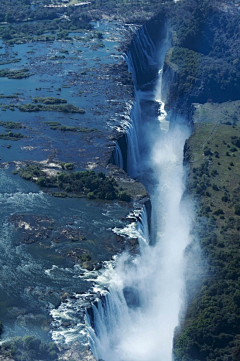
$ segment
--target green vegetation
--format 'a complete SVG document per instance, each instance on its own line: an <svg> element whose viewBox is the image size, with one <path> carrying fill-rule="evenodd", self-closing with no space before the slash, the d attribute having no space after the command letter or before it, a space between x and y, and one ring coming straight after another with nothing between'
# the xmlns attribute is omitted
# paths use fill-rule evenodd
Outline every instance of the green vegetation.
<svg viewBox="0 0 240 361"><path fill-rule="evenodd" d="M20 129L22 128L22 124L19 122L4 121L0 121L0 126L5 127L7 129Z"/></svg>
<svg viewBox="0 0 240 361"><path fill-rule="evenodd" d="M174 47L170 50L166 59L166 64L175 71L175 75L174 80L170 90L171 94L171 101L180 104L187 100L189 105L193 102L206 102L209 98L213 101L227 101L230 99L235 100L239 99L240 63L238 59L238 55L240 47L239 32L240 34L240 25L238 13L234 8L234 4L230 4L233 10L229 12L220 11L214 0L198 0L194 1L188 0L177 2L176 6L172 7L169 15L173 33Z"/></svg>
<svg viewBox="0 0 240 361"><path fill-rule="evenodd" d="M128 202L130 201L130 197L126 192L118 190L118 186L114 178L107 176L103 172L96 173L93 171L64 172L59 173L55 176L48 176L47 171L43 171L40 166L35 164L29 165L29 163L26 167L19 170L19 175L24 179L33 181L42 188L58 188L61 192L53 192L53 196L63 197L70 196L73 194L86 196L90 199L94 199L96 198L110 200L117 199ZM73 163L63 163L61 168L68 170L68 171L73 169Z"/></svg>
<svg viewBox="0 0 240 361"><path fill-rule="evenodd" d="M69 113L77 113L84 114L85 112L85 110L75 106L71 104L49 104L45 105L41 104L35 104L27 103L29 104L19 105L18 104L18 109L22 112L32 112L45 111L49 111Z"/></svg>
<svg viewBox="0 0 240 361"><path fill-rule="evenodd" d="M65 56L63 55L55 55L51 57L50 60L61 60L65 58Z"/></svg>
<svg viewBox="0 0 240 361"><path fill-rule="evenodd" d="M89 262L91 260L91 256L90 255L85 253L86 254L82 254L80 257L81 261L85 262Z"/></svg>
<svg viewBox="0 0 240 361"><path fill-rule="evenodd" d="M63 125L59 122L55 121L48 121L44 123L48 125L49 125L52 130L68 131L75 132L81 132L86 133L94 131L95 129L88 128L84 127L83 128L79 127L69 126Z"/></svg>
<svg viewBox="0 0 240 361"><path fill-rule="evenodd" d="M147 2L144 0L94 0L87 8L79 6L74 6L74 2L70 2L67 7L49 8L43 6L52 4L52 0L44 0L40 2L33 1L35 7L31 7L31 2L27 0L6 0L0 3L0 22L7 22L0 27L0 36L7 44L21 43L25 43L33 40L38 41L54 41L56 33L56 39L63 40L72 40L72 36L69 36L69 33L80 32L84 29L92 29L91 20L99 20L103 14L113 18L124 18L126 22L134 23L143 23L152 16L157 13L164 1L152 0ZM96 32L95 37L101 41L102 37L102 32ZM63 5L61 1L55 2L55 4Z"/></svg>
<svg viewBox="0 0 240 361"><path fill-rule="evenodd" d="M24 20L25 19L29 16L30 12L30 5L27 1L19 0L11 0L13 1L7 0L9 1L5 1L1 2L0 10L0 22L6 22L4 21L10 22L14 21L14 19Z"/></svg>
<svg viewBox="0 0 240 361"><path fill-rule="evenodd" d="M179 76L178 96L182 96L188 93L196 84L200 82L201 75L198 70L201 69L200 65L202 61L203 55L196 52L185 48L177 47L177 46L170 49L167 55L166 62L176 71Z"/></svg>
<svg viewBox="0 0 240 361"><path fill-rule="evenodd" d="M2 61L1 60L0 65L4 65L14 63L16 63L21 61L21 58L17 58L19 59L12 59L4 61Z"/></svg>
<svg viewBox="0 0 240 361"><path fill-rule="evenodd" d="M36 97L32 99L32 102L35 103L52 104L61 104L66 103L68 102L64 99L52 97Z"/></svg>
<svg viewBox="0 0 240 361"><path fill-rule="evenodd" d="M206 271L209 278L204 279L199 293L192 301L188 309L186 317L175 337L175 346L176 360L220 361L225 360L238 361L240 356L240 342L239 338L240 328L240 256L239 245L240 239L239 235L240 225L240 189L239 185L240 173L240 147L238 134L240 130L240 101L219 104L207 103L203 105L198 105L194 115L194 131L187 143L185 151L190 167L188 190L198 202L197 225L197 232L200 240L203 256L207 261Z"/></svg>
<svg viewBox="0 0 240 361"><path fill-rule="evenodd" d="M24 337L15 337L12 341L6 342L1 346L1 350L2 354L6 357L14 358L14 360L19 361L33 361L42 359L52 361L58 360L57 351L58 353L58 348L53 342L49 343L44 342L38 339L33 336L26 336Z"/></svg>
<svg viewBox="0 0 240 361"><path fill-rule="evenodd" d="M4 104L0 103L0 107L2 111L6 111L8 109L12 111L16 110L15 109L15 106L12 104Z"/></svg>
<svg viewBox="0 0 240 361"><path fill-rule="evenodd" d="M188 190L198 202L196 231L200 240L203 257L208 261L199 293L192 299L185 318L176 334L175 341L175 351L176 361L240 361L240 256L239 252L240 210L240 145L239 126L240 102L232 102L221 104L212 103L239 99L240 67L239 55L240 43L240 27L239 16L234 5L230 11L231 1L219 3L215 0L183 0L176 3L169 1L163 7L160 0L96 0L86 9L73 7L50 9L42 6L50 4L50 0L34 1L34 10L30 6L30 0L5 0L0 3L0 21L8 23L0 25L0 35L6 44L23 43L35 40L39 41L70 40L74 38L70 33L93 28L89 21L98 19L104 14L116 19L121 17L129 23L143 23L160 9L165 8L151 23L156 25L164 12L172 29L173 45L166 56L165 67L173 73L173 81L170 87L168 103L182 109L193 103L208 103L198 107L195 113L194 133L187 143L185 155L190 167ZM92 171L74 172L72 163L63 163L61 173L52 175L37 165L28 165L19 171L20 177L34 182L44 189L48 189L55 197L86 196L90 199L118 199L130 202L130 196L119 188L113 178ZM50 349L43 355L41 351L45 346L30 347L36 340L17 339L9 349L9 354L17 360L52 359L56 356ZM57 98L36 97L32 100L33 104L18 105L19 110L24 112L47 111L77 112L84 113L84 111ZM0 76L16 79L21 79L31 75L27 68L18 70L4 69L0 71ZM65 131L91 131L86 128L70 127L57 122L45 122L51 129ZM103 34L95 32L84 38L87 43L93 35L97 42L90 45L96 50L104 46L101 41ZM8 132L0 135L0 139L17 140L24 136L19 133ZM69 55L61 52L51 60L61 60ZM1 105L2 110L14 109L14 105ZM123 83L131 85L131 78L126 75ZM7 128L5 121L1 124L8 129L18 129L9 123ZM88 254L82 254L80 260L88 262ZM62 14L68 18L60 19ZM8 98L2 94L0 98ZM160 34L156 31L156 38ZM69 88L69 84L62 87ZM16 59L10 62L20 61Z"/></svg>
<svg viewBox="0 0 240 361"><path fill-rule="evenodd" d="M7 0L0 3L0 22L8 22L0 27L0 35L6 43L12 44L17 43L25 43L33 40L38 41L54 41L56 36L52 34L57 32L57 38L66 40L69 39L68 34L69 32L80 31L83 29L91 29L92 25L90 24L91 18L85 13L87 12L73 6L66 8L44 8L44 5L49 5L52 1L45 0L40 3L36 1L32 9L30 1L20 0ZM60 18L62 14L66 15L66 18Z"/></svg>
<svg viewBox="0 0 240 361"><path fill-rule="evenodd" d="M17 99L18 97L18 95L17 94L9 95L0 94L0 99Z"/></svg>
<svg viewBox="0 0 240 361"><path fill-rule="evenodd" d="M10 131L6 133L0 133L0 139L5 140L11 140L16 141L26 137L27 136L22 135L24 134L18 133L14 133Z"/></svg>
<svg viewBox="0 0 240 361"><path fill-rule="evenodd" d="M74 166L73 163L66 163L62 165L62 168L68 170L73 170Z"/></svg>
<svg viewBox="0 0 240 361"><path fill-rule="evenodd" d="M169 16L173 32L173 46L168 52L165 62L165 70L170 72L173 80L170 86L168 104L192 115L192 103L207 103L196 105L194 116L194 130L185 147L185 159L189 166L189 174L188 193L197 200L197 221L195 227L195 235L200 241L203 259L207 261L204 267L201 286L197 295L189 289L190 304L184 320L175 334L174 349L176 361L238 361L240 357L240 293L240 253L239 249L240 211L239 183L240 175L240 151L239 147L240 113L240 93L239 89L240 77L240 64L238 55L240 47L240 29L239 14L236 10L234 1L222 2L220 8L218 2L210 0L187 0L179 2L172 7ZM218 105L212 102L227 102Z"/></svg>
<svg viewBox="0 0 240 361"><path fill-rule="evenodd" d="M18 70L16 70L4 69L0 70L0 77L7 77L9 79L21 79L29 77L33 74L28 71L30 70L26 68L22 68Z"/></svg>

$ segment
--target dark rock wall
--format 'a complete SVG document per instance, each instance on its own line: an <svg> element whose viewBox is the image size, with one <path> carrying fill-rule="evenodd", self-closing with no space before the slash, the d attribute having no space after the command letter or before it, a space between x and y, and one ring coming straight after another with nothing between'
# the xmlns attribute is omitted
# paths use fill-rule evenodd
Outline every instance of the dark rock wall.
<svg viewBox="0 0 240 361"><path fill-rule="evenodd" d="M138 89L145 89L152 88L157 77L160 65L162 60L161 57L161 48L167 37L168 29L167 23L162 13L153 19L147 22L144 26L137 30L131 41L130 41L126 50L126 62L128 63L129 69L133 80L133 88ZM123 162L123 170L127 171L129 162L131 161L128 157L128 152L127 150L128 144L126 132L129 130L125 129L125 133L120 134L117 141L122 154ZM119 166L116 162L115 150L113 150L113 154L109 161L109 162Z"/></svg>
<svg viewBox="0 0 240 361"><path fill-rule="evenodd" d="M161 55L160 51L162 42L166 40L167 34L167 28L166 21L161 17L149 21L141 28L137 32L128 49L127 54L129 60L129 64L133 73L133 77L134 85L137 89L144 88L148 85L152 83L156 79L159 69L159 65L161 61Z"/></svg>

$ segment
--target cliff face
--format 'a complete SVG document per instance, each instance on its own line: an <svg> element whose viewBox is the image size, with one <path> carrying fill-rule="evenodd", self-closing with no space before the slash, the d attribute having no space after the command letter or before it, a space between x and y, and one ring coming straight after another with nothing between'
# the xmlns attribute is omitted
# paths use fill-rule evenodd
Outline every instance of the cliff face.
<svg viewBox="0 0 240 361"><path fill-rule="evenodd" d="M176 360L185 360L186 356L190 360L219 360L226 359L238 361L240 354L239 331L240 310L239 295L240 266L239 235L240 219L239 205L240 149L239 151L240 120L239 113L240 101L221 103L208 103L196 106L193 116L193 133L186 143L185 148L185 159L189 166L188 193L195 201L197 205L197 222L195 226L194 237L199 240L202 254L202 260L199 254L196 263L202 262L202 269L199 275L201 282L197 292L190 302L185 319L176 334L175 341L175 348Z"/></svg>
<svg viewBox="0 0 240 361"><path fill-rule="evenodd" d="M130 58L131 65L131 69L133 69L133 78L135 87L140 88L145 87L155 81L159 70L159 65L161 61L161 54L159 49L162 49L163 42L166 42L168 28L166 24L166 20L163 13L160 13L157 18L154 18L147 22L143 27L139 29L127 50L128 57Z"/></svg>
<svg viewBox="0 0 240 361"><path fill-rule="evenodd" d="M237 180L239 176L238 138L239 106L238 101L219 105L213 103L240 98L238 85L239 81L239 67L234 48L229 37L236 26L236 15L222 12L206 1L186 1L181 4L176 4L174 10L168 14L169 22L172 33L172 45L165 59L164 75L166 106L174 112L186 115L193 125L193 133L185 146L185 161L189 167L189 175L188 192L198 204L198 216L195 229L195 236L199 237L205 264L204 273L200 274L201 282L197 295L192 295L186 316L176 333L174 344L176 360L196 360L206 361L239 360L240 354L239 337L239 267L238 232L240 228L239 221L239 201ZM133 77L137 90L152 87L158 71L158 54L156 50L167 33L158 16L153 19L140 29L130 44L128 52L133 72ZM118 140L123 156L124 168L127 169L127 138L126 133ZM206 103L194 110L191 103L202 103ZM219 40L222 44L219 51Z"/></svg>
<svg viewBox="0 0 240 361"><path fill-rule="evenodd" d="M175 360L199 360L203 361L230 360L240 360L239 326L240 313L239 302L239 267L240 263L239 240L239 186L238 182L240 165L238 141L239 135L239 101L240 97L239 86L239 64L235 54L239 47L239 26L234 24L239 21L239 13L220 6L210 2L205 11L198 1L194 9L186 0L185 9L187 15L178 28L178 32L173 37L174 41L165 60L164 77L172 80L167 93L167 106L188 115L191 119L193 131L184 148L185 162L189 166L188 194L196 203L197 214L194 237L200 244L201 252L195 260L196 266L194 272L198 269L198 263L203 263L199 275L201 282L195 295L189 285L190 301L185 318L176 332L174 344Z"/></svg>
<svg viewBox="0 0 240 361"><path fill-rule="evenodd" d="M194 270L199 281L197 294L195 285L188 289L190 302L184 319L176 332L174 343L175 360L221 361L225 360L238 361L240 357L239 328L240 312L239 281L240 277L239 232L239 175L240 162L239 153L239 89L239 63L236 56L239 15L225 12L218 6L214 7L214 2L198 1L186 1L175 5L175 9L168 13L168 20L171 31L172 43L165 60L163 77L166 106L171 111L184 114L192 124L193 132L184 149L185 161L189 168L188 193L197 204L197 216L194 235L200 241L204 270L197 264ZM159 54L156 50L167 33L160 16L151 20L140 30L130 44L128 52L132 65L134 82L137 89L152 87L158 71L158 58ZM126 134L118 141L123 154L125 170L127 168L127 139ZM193 102L206 104L193 106Z"/></svg>
<svg viewBox="0 0 240 361"><path fill-rule="evenodd" d="M240 70L237 52L239 51L239 14L233 7L211 1L186 1L176 5L176 9L169 12L168 17L171 31L172 43L166 56L163 72L164 93L167 110L182 114L188 119L192 126L193 132L184 149L184 163L189 166L188 195L196 202L197 214L194 236L201 244L201 255L196 255L195 275L199 282L196 290L196 284L189 282L188 287L190 301L185 318L176 332L174 343L175 360L197 360L206 361L239 360L240 356L239 330L240 310L239 296L240 262L239 245L240 213L239 184L238 186L240 164L239 153L239 128ZM136 55L136 44L132 43L130 49L135 66L135 77L140 89L148 79L154 80L157 72L156 63L146 71L146 54L142 63ZM156 38L159 33L156 29L161 26L156 17L148 23L146 28L155 49L158 43Z"/></svg>
<svg viewBox="0 0 240 361"><path fill-rule="evenodd" d="M230 100L236 100L240 98L239 81L240 83L240 64L238 59L238 55L240 47L239 35L240 31L239 20L239 12L234 5L234 1L230 1L228 7L224 2L206 1L191 1L185 0L174 5L168 12L169 22L172 35L172 45L167 54L165 61L164 72L167 80L170 79L170 85L168 89L167 106L171 108L183 109L191 106L192 103L218 102L222 102Z"/></svg>
<svg viewBox="0 0 240 361"><path fill-rule="evenodd" d="M231 69L227 69L225 64L221 59L217 60L208 56L204 56L187 48L175 47L170 48L166 57L164 70L165 78L171 78L171 84L168 90L168 105L170 108L174 107L179 108L188 107L197 102L204 103L208 101L213 102L221 102L239 99L240 95L238 84L238 71L236 67L231 66Z"/></svg>

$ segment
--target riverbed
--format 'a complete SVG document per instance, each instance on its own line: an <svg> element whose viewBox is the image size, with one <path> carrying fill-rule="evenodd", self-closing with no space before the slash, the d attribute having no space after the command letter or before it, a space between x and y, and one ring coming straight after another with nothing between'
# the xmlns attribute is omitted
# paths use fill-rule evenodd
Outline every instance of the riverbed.
<svg viewBox="0 0 240 361"><path fill-rule="evenodd" d="M10 129L14 134L20 132L24 137L18 140L0 139L1 171L0 175L1 231L0 235L1 267L0 319L3 324L2 340L31 335L47 342L52 340L63 346L77 340L86 343L84 310L98 295L90 292L94 284L94 280L106 266L105 262L109 261L126 247L126 240L112 231L123 228L131 222L125 218L133 208L133 203L97 200L90 200L86 198L59 198L53 197L35 184L23 179L12 171L29 163L38 163L59 172L61 162L72 162L75 170L93 169L97 171L105 171L114 148L118 132L127 122L123 115L127 112L131 91L131 84L122 84L121 79L122 74L119 70L124 57L119 47L123 38L124 28L118 22L102 23L96 22L92 31L70 34L72 41L34 42L10 46L0 43L2 60L10 63L0 65L0 71L7 68L13 71L20 71L26 67L30 76L21 79L1 78L0 121L21 123L20 129ZM63 98L67 103L84 110L84 114L53 111L20 111L19 106L34 103L37 98ZM50 123L57 122L64 126L76 127L78 131L62 131L58 129L51 129ZM0 133L9 132L6 126L0 126ZM100 31L103 36L100 40L97 35Z"/></svg>

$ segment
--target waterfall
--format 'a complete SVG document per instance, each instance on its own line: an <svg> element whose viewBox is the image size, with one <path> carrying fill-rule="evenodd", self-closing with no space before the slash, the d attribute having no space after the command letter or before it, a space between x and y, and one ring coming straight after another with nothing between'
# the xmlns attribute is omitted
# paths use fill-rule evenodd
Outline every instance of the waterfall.
<svg viewBox="0 0 240 361"><path fill-rule="evenodd" d="M157 65L156 56L157 58L156 49L154 43L153 43L146 27L142 27L138 31L130 49L129 50L127 56L127 63L130 65L135 86L141 86L142 84L146 84L146 80L150 81L151 77L154 78L154 73L157 69ZM153 74L152 76L150 74Z"/></svg>
<svg viewBox="0 0 240 361"><path fill-rule="evenodd" d="M113 153L113 163L119 167L119 168L123 169L124 167L124 163L122 154L121 149L118 143L119 142L116 142L115 147Z"/></svg>
<svg viewBox="0 0 240 361"><path fill-rule="evenodd" d="M141 136L140 132L138 127L136 127L137 121L139 119L140 115L140 108L138 99L136 99L131 112L131 121L128 126L127 133L127 160L128 158L127 167L127 173L133 177L136 177L138 174L138 164L140 163L140 159L139 140Z"/></svg>
<svg viewBox="0 0 240 361"><path fill-rule="evenodd" d="M189 130L182 119L175 116L173 122L164 109L162 90L162 70L167 40L161 44L162 53L156 60L156 53L145 27L137 35L134 45L128 55L128 62L136 81L135 94L135 103L132 108L131 121L127 134L128 144L128 173L132 176L138 176L149 192L152 205L152 214L150 238L145 213L141 213L141 220L136 229L140 247L140 254L136 256L126 253L120 256L115 269L111 277L109 292L100 302L93 306L91 314L87 315L89 327L89 338L92 351L97 360L112 361L172 361L172 349L174 330L179 322L179 314L183 306L185 281L185 263L184 252L191 239L192 210L183 198L185 173L183 162L183 150L185 141L190 134ZM140 86L142 73L148 64L149 68L157 63L159 67L151 87ZM144 64L140 67L136 67L142 58ZM156 115L156 104L158 111Z"/></svg>

